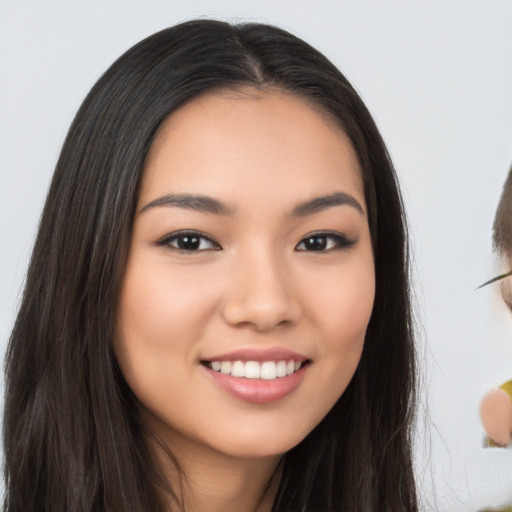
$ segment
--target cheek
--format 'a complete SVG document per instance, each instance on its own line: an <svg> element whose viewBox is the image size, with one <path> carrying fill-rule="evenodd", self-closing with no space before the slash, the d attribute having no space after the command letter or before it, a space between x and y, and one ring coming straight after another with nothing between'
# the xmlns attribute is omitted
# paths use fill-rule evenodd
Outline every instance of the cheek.
<svg viewBox="0 0 512 512"><path fill-rule="evenodd" d="M204 276L188 267L175 271L164 261L146 261L134 253L127 269L117 312L117 336L115 348L116 356L126 381L142 403L149 405L153 400L158 399L158 390L162 388L162 383L168 383L172 375L181 380L191 377L187 373L192 366L186 363L194 362L197 355L197 347L208 322L211 312L215 307L215 287L203 287Z"/></svg>
<svg viewBox="0 0 512 512"><path fill-rule="evenodd" d="M202 286L207 282L201 274L188 268L175 272L164 264L155 270L154 263L149 269L144 265L138 265L128 269L123 287L118 314L119 338L135 343L140 342L146 349L159 347L163 350L170 350L170 339L174 348L181 345L190 343L197 337L205 322L216 306L215 297L217 293L214 286Z"/></svg>
<svg viewBox="0 0 512 512"><path fill-rule="evenodd" d="M310 294L311 316L315 321L313 329L321 342L317 345L316 357L318 364L313 364L310 370L315 371L315 386L308 399L317 403L319 413L318 422L329 411L346 389L356 370L361 357L367 328L372 313L375 291L373 260L369 258L354 259L354 264L344 267L340 266L340 271L316 276L316 289L313 282L306 284L309 290L315 290L315 294Z"/></svg>
<svg viewBox="0 0 512 512"><path fill-rule="evenodd" d="M356 286L346 286L342 294L331 291L331 293L326 294L323 302L324 310L328 313L326 322L330 328L340 336L347 338L357 337L362 334L364 336L373 309L374 293L374 284L372 280L364 283L358 282ZM343 284L348 284L345 280Z"/></svg>
<svg viewBox="0 0 512 512"><path fill-rule="evenodd" d="M343 268L339 273L331 273L325 276L317 275L316 282L308 283L308 288L315 291L311 298L311 306L315 311L314 315L319 331L323 333L324 342L322 346L323 350L333 353L345 353L352 350L360 354L364 340L365 333L372 313L375 294L375 281L373 263L371 258L357 260L351 267Z"/></svg>
<svg viewBox="0 0 512 512"><path fill-rule="evenodd" d="M323 325L324 338L325 342L321 347L321 355L328 360L326 375L331 379L331 383L339 395L343 392L351 379L359 363L363 348L367 327L372 313L374 296L374 284L372 279L363 286L354 287L342 294L326 294L323 303L324 307L323 311L327 313Z"/></svg>

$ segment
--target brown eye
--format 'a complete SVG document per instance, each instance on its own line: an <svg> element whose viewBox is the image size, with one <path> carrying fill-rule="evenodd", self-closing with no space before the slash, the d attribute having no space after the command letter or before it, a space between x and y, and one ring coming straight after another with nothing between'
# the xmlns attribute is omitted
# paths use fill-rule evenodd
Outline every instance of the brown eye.
<svg viewBox="0 0 512 512"><path fill-rule="evenodd" d="M314 251L319 252L347 248L354 244L355 242L346 238L344 235L337 233L317 233L306 236L296 247L295 250L302 251Z"/></svg>
<svg viewBox="0 0 512 512"><path fill-rule="evenodd" d="M326 236L314 236L308 238L303 241L304 249L312 251L322 251L326 249L328 245L328 240Z"/></svg>
<svg viewBox="0 0 512 512"><path fill-rule="evenodd" d="M158 245L185 252L198 252L208 250L219 250L221 249L220 245L208 237L200 233L194 232L181 232L175 233L166 236L157 242Z"/></svg>

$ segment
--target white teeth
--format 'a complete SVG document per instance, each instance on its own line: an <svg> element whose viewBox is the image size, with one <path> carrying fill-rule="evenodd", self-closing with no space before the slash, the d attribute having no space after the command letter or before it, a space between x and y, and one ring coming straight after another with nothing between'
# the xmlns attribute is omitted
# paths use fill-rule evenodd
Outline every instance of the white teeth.
<svg viewBox="0 0 512 512"><path fill-rule="evenodd" d="M260 378L261 374L261 368L259 363L254 361L249 361L245 363L245 377L248 378Z"/></svg>
<svg viewBox="0 0 512 512"><path fill-rule="evenodd" d="M261 377L262 379L271 380L276 378L276 363L272 361L268 361L270 362L264 362L261 366Z"/></svg>
<svg viewBox="0 0 512 512"><path fill-rule="evenodd" d="M245 377L245 366L243 362L241 361L237 361L232 364L231 373L231 375L235 377Z"/></svg>
<svg viewBox="0 0 512 512"><path fill-rule="evenodd" d="M279 361L276 366L276 376L279 377L285 377L287 374L287 365L286 361Z"/></svg>
<svg viewBox="0 0 512 512"><path fill-rule="evenodd" d="M224 374L230 374L232 365L230 361L222 361L221 363L221 367L220 372Z"/></svg>
<svg viewBox="0 0 512 512"><path fill-rule="evenodd" d="M288 361L283 360L279 361L266 361L261 363L256 361L249 361L245 362L240 361L211 361L208 365L214 371L240 378L272 380L277 378L281 378L292 374L301 368L303 362L296 362L292 360Z"/></svg>

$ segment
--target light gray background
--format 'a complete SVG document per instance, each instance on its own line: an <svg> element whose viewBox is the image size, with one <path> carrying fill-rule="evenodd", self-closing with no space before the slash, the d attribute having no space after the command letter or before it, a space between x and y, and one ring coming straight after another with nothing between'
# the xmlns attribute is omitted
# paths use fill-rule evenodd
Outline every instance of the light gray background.
<svg viewBox="0 0 512 512"><path fill-rule="evenodd" d="M399 172L410 219L415 260L423 382L422 414L418 432L417 465L424 510L468 512L512 498L512 450L483 448L478 409L481 396L490 387L512 378L512 320L498 299L497 286L475 291L476 287L499 271L491 250L490 236L493 216L508 167L512 162L512 2L506 0L380 1L233 1L61 0L0 0L0 350L3 354L20 295L29 254L48 183L69 124L85 94L111 62L134 43L157 30L196 16L212 16L230 20L257 20L282 26L308 41L332 59L359 90L380 127Z"/></svg>

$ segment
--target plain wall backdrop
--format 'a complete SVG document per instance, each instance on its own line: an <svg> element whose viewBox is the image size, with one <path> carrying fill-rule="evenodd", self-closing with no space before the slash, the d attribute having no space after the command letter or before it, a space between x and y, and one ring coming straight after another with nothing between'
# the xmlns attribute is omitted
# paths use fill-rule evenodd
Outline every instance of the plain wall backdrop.
<svg viewBox="0 0 512 512"><path fill-rule="evenodd" d="M500 271L491 248L492 221L506 173L512 162L512 2L507 0L369 1L295 1L106 0L0 0L0 353L4 352L18 303L38 220L54 165L70 122L89 89L114 59L145 36L175 23L199 16L215 17L231 21L260 21L278 25L298 35L327 55L356 87L376 119L399 173L410 221L418 310L419 348L422 371L422 402L417 447L417 468L424 510L471 512L512 499L512 450L482 448L483 431L478 416L479 401L486 390L512 378L512 319L500 301L497 285L474 291L477 286Z"/></svg>

